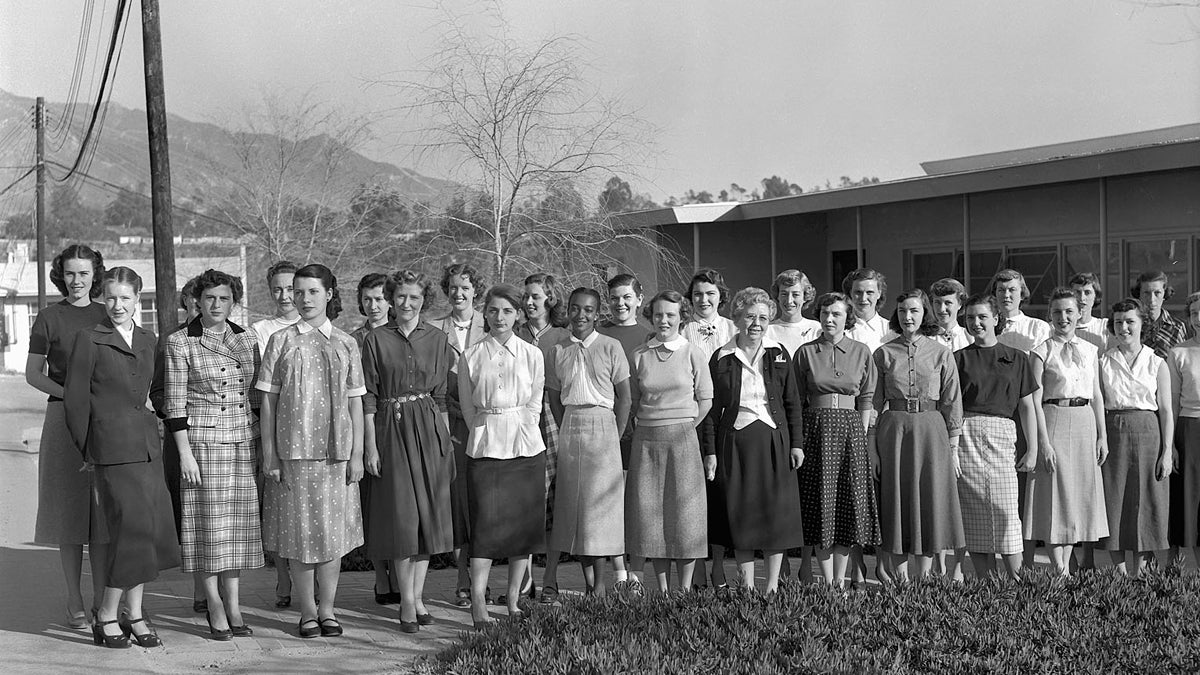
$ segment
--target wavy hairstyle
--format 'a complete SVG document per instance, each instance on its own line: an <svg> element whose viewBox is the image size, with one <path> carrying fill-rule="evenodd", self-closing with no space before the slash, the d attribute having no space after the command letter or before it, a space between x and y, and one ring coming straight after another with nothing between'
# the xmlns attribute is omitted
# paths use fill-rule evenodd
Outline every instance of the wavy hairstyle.
<svg viewBox="0 0 1200 675"><path fill-rule="evenodd" d="M1020 281L1021 297L1022 302L1028 301L1031 295L1031 293L1025 278L1022 273L1014 269L1006 268L995 273L986 287L984 292L992 295L996 295L996 289L999 283L1003 282Z"/></svg>
<svg viewBox="0 0 1200 675"><path fill-rule="evenodd" d="M610 292L619 287L626 286L630 286L637 297L643 295L643 288L636 276L627 273L623 273L615 276L607 281L607 288Z"/></svg>
<svg viewBox="0 0 1200 675"><path fill-rule="evenodd" d="M668 289L660 292L653 296L643 307L642 314L645 319L652 321L654 303L662 301L679 305L680 323L680 329L692 320L692 309L690 300L678 292L673 290Z"/></svg>
<svg viewBox="0 0 1200 675"><path fill-rule="evenodd" d="M767 306L770 320L774 320L778 310L777 304L764 289L756 287L747 287L737 291L732 300L732 315L735 320L743 316L748 309L757 303Z"/></svg>
<svg viewBox="0 0 1200 675"><path fill-rule="evenodd" d="M538 272L525 277L523 284L527 286L531 284L537 284L541 286L546 296L545 305L549 318L549 325L555 327L567 327L567 306L568 298L564 289L559 281L551 274Z"/></svg>
<svg viewBox="0 0 1200 675"><path fill-rule="evenodd" d="M687 297L689 302L693 296L696 284L701 283L709 283L715 286L719 291L718 313L725 310L729 304L730 296L730 289L726 284L720 272L712 268L705 268L696 272L691 279L687 291Z"/></svg>
<svg viewBox="0 0 1200 675"><path fill-rule="evenodd" d="M1144 327L1150 320L1148 311L1141 301L1135 298L1125 298L1111 305L1110 311L1110 315L1114 316L1114 320L1110 320L1108 327L1109 333L1115 335L1115 314L1118 312L1135 312L1139 315Z"/></svg>
<svg viewBox="0 0 1200 675"><path fill-rule="evenodd" d="M266 280L269 285L275 276L281 273L290 273L295 274L299 267L293 262L285 260L281 260L276 262L268 268L266 275Z"/></svg>
<svg viewBox="0 0 1200 675"><path fill-rule="evenodd" d="M105 268L102 254L86 245L82 244L74 244L61 251L52 261L49 276L51 282L64 297L69 295L65 279L65 261L73 259L87 260L91 263L93 268L92 285L89 294L92 299L99 297L102 291L101 279L105 274Z"/></svg>
<svg viewBox="0 0 1200 675"><path fill-rule="evenodd" d="M385 288L388 275L376 272L370 272L361 277L357 285L355 296L359 313L365 317L367 313L362 301L362 295L364 291L379 288ZM390 305L392 300L385 297Z"/></svg>
<svg viewBox="0 0 1200 675"><path fill-rule="evenodd" d="M318 280L324 289L332 292L332 296L326 307L326 316L331 320L335 320L343 310L336 278L328 267L313 262L298 269L294 273L295 279L309 278Z"/></svg>
<svg viewBox="0 0 1200 675"><path fill-rule="evenodd" d="M390 304L395 305L394 296L401 286L408 284L416 285L421 288L423 297L422 304L422 311L429 310L436 299L436 291L432 279L420 272L406 269L397 271L388 276L384 284L385 294Z"/></svg>
<svg viewBox="0 0 1200 675"><path fill-rule="evenodd" d="M854 313L850 299L846 294L836 291L832 291L823 294L815 299L815 309L819 319L821 310L836 303L840 302L844 304L846 312L846 316L844 330L848 331L855 327L858 320Z"/></svg>
<svg viewBox="0 0 1200 675"><path fill-rule="evenodd" d="M1071 277L1067 284L1069 286L1084 286L1089 284L1093 287L1095 294L1095 303L1101 302L1103 296L1102 289L1102 285L1098 275L1091 272L1080 272Z"/></svg>
<svg viewBox="0 0 1200 675"><path fill-rule="evenodd" d="M522 291L514 286L502 283L498 283L488 288L485 294L483 304L485 311L494 299L501 299L509 303L518 312L522 312L523 302L523 295ZM491 329L490 323L485 320L484 331L490 333Z"/></svg>
<svg viewBox="0 0 1200 675"><path fill-rule="evenodd" d="M467 277L474 290L473 302L481 298L486 289L486 282L483 276L472 266L466 263L455 263L445 267L440 283L440 287L444 295L449 296L450 281L454 278L460 276Z"/></svg>
<svg viewBox="0 0 1200 675"><path fill-rule="evenodd" d="M993 330L995 335L999 336L1002 332L1004 324L1000 320L1001 314L999 302L994 295L987 293L977 293L972 295L963 302L962 306L962 310L965 315L966 309L972 306L981 305L988 307L993 316L997 320Z"/></svg>
<svg viewBox="0 0 1200 675"><path fill-rule="evenodd" d="M872 281L876 282L878 293L878 299L876 305L876 311L882 309L886 302L887 292L887 285L886 276L870 268L859 268L846 275L842 282L842 292L848 297L852 297L852 289L855 282L862 281Z"/></svg>
<svg viewBox="0 0 1200 675"><path fill-rule="evenodd" d="M1132 297L1140 299L1142 285L1147 283L1162 282L1164 286L1164 301L1170 299L1174 294L1174 288L1170 283L1168 275L1164 272L1160 270L1154 270L1141 273L1132 287L1130 292Z"/></svg>
<svg viewBox="0 0 1200 675"><path fill-rule="evenodd" d="M898 314L901 304L908 299L918 299L922 305L923 311L922 323L919 329L920 334L927 336L937 335L941 330L937 323L927 294L919 288L915 288L906 291L897 296L895 300L896 305L889 322L890 329L896 333L902 335L903 331L900 325Z"/></svg>
<svg viewBox="0 0 1200 675"><path fill-rule="evenodd" d="M931 286L929 290L929 294L931 298L937 298L944 297L948 295L956 295L958 301L961 307L965 307L965 304L968 298L963 284L956 279L948 277L935 281Z"/></svg>
<svg viewBox="0 0 1200 675"><path fill-rule="evenodd" d="M213 288L224 285L229 286L234 304L240 304L242 300L244 291L241 279L225 272L213 269L209 269L194 278L195 284L192 288L191 292L194 299L199 302L204 291Z"/></svg>
<svg viewBox="0 0 1200 675"><path fill-rule="evenodd" d="M778 300L781 289L797 285L802 286L803 297L801 309L807 309L811 304L816 296L815 288L805 273L796 269L790 269L782 271L776 276L770 287L771 299Z"/></svg>

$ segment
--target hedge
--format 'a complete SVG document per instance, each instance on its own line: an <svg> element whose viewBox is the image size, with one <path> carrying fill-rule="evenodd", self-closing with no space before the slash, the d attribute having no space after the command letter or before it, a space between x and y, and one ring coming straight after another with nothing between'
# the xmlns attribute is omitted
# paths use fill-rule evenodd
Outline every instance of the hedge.
<svg viewBox="0 0 1200 675"><path fill-rule="evenodd" d="M478 633L465 633L459 643L412 665L418 673L603 673L626 672L694 673L1027 672L1195 672L1200 670L1200 575L1179 576L1177 571L1130 581L1110 570L1057 580L1045 571L1032 572L1020 583L989 580L959 584L938 580L902 585L892 589L852 592L790 582L771 598L743 590L694 593L636 600L617 597L569 599L560 607L529 606L524 620L504 620Z"/></svg>

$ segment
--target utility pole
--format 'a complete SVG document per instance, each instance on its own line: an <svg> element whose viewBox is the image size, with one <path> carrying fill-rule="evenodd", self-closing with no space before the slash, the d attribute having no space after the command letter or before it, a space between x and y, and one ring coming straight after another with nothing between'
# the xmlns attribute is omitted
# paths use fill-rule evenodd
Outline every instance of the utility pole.
<svg viewBox="0 0 1200 675"><path fill-rule="evenodd" d="M36 100L34 121L36 134L36 177L35 200L35 230L37 263L38 297L37 305L40 311L46 304L46 272L45 268L46 252L45 207L45 106L44 97L38 96Z"/></svg>
<svg viewBox="0 0 1200 675"><path fill-rule="evenodd" d="M141 0L145 83L150 163L157 319L160 341L177 323L177 298L172 218L172 203L166 115L158 0Z"/></svg>

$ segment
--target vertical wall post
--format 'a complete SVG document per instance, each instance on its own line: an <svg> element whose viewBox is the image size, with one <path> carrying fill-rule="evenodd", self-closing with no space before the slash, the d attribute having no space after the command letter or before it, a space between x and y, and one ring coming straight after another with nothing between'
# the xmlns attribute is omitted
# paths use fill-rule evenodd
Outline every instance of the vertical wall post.
<svg viewBox="0 0 1200 675"><path fill-rule="evenodd" d="M1099 266L1100 284L1107 285L1108 279L1108 234L1107 211L1107 182L1105 177L1099 177L1098 182L1099 214ZM1120 297L1122 296L1111 294L1118 289L1111 289L1110 297ZM1103 307L1100 312L1103 313Z"/></svg>
<svg viewBox="0 0 1200 675"><path fill-rule="evenodd" d="M856 255L857 267L861 268L865 267L865 252L863 248L862 231L862 218L861 207L855 207L855 217Z"/></svg>
<svg viewBox="0 0 1200 675"><path fill-rule="evenodd" d="M970 295L972 292L971 280L972 281L971 265L970 220L970 203L968 194L962 194L962 201L963 254L963 283L967 294Z"/></svg>

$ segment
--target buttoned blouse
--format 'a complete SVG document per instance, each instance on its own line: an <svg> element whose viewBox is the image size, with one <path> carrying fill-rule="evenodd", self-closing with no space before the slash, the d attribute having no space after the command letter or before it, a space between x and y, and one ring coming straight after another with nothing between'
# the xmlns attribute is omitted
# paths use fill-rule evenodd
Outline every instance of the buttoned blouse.
<svg viewBox="0 0 1200 675"><path fill-rule="evenodd" d="M1042 388L1043 400L1048 399L1079 398L1091 399L1094 395L1094 383L1098 364L1099 350L1077 333L1069 348L1066 341L1058 337L1053 337L1036 346L1030 356L1043 362Z"/></svg>
<svg viewBox="0 0 1200 675"><path fill-rule="evenodd" d="M1090 317L1087 322L1080 321L1076 327L1076 335L1080 338L1096 347L1100 354L1107 349L1110 334L1108 330L1108 319L1103 317Z"/></svg>
<svg viewBox="0 0 1200 675"><path fill-rule="evenodd" d="M1172 384L1172 399L1180 417L1200 418L1200 337L1195 337L1174 347L1169 354L1168 364L1170 368Z"/></svg>
<svg viewBox="0 0 1200 675"><path fill-rule="evenodd" d="M845 335L855 341L864 344L873 352L883 345L899 336L891 330L889 320L877 313L871 320L856 319L854 327L845 331Z"/></svg>
<svg viewBox="0 0 1200 675"><path fill-rule="evenodd" d="M975 343L953 354L958 368L964 413L973 413L1012 419L1022 398L1031 394L1039 388L1028 356L1016 348L998 343L988 348Z"/></svg>
<svg viewBox="0 0 1200 675"><path fill-rule="evenodd" d="M463 416L471 430L465 454L470 458L505 459L534 456L546 450L539 427L545 381L543 354L537 348L514 335L503 344L490 334L486 339L467 349L459 363L458 377L460 400Z"/></svg>
<svg viewBox="0 0 1200 675"><path fill-rule="evenodd" d="M1016 316L1005 319L1002 332L997 338L1000 343L1016 348L1027 354L1036 346L1040 344L1050 337L1052 332L1048 322L1029 316L1020 311Z"/></svg>
<svg viewBox="0 0 1200 675"><path fill-rule="evenodd" d="M873 355L879 378L879 383L875 390L874 407L881 411L885 402L890 399L930 399L939 403L939 411L945 420L948 432L954 434L962 428L962 401L957 367L951 351L936 341L918 334L910 341L901 336L881 346Z"/></svg>
<svg viewBox="0 0 1200 675"><path fill-rule="evenodd" d="M768 338L764 338L753 358L747 357L744 351L737 346L735 339L718 351L718 360L732 354L741 366L741 388L738 400L738 411L733 427L736 431L742 429L759 420L773 429L777 428L767 404L768 395L762 369L762 360L769 347L784 349L780 344Z"/></svg>
<svg viewBox="0 0 1200 675"><path fill-rule="evenodd" d="M256 414L261 402L261 392L254 388L260 358L255 333L230 322L224 331L218 332L204 327L198 316L183 328L168 335L164 347L164 424L168 432L187 430L189 441L196 443L239 443L251 441L260 437Z"/></svg>
<svg viewBox="0 0 1200 675"><path fill-rule="evenodd" d="M872 410L874 392L877 385L877 373L871 351L866 345L844 336L835 344L831 343L823 336L800 347L794 358L798 386L801 399L808 402L813 398L825 394L837 394L855 398L855 406L858 411Z"/></svg>
<svg viewBox="0 0 1200 675"><path fill-rule="evenodd" d="M322 460L345 461L350 459L355 439L348 399L364 396L366 392L360 351L354 339L327 320L317 329L303 320L271 336L264 355L256 388L263 392L278 395L275 410L275 428L263 431L274 434L276 455L283 460Z"/></svg>
<svg viewBox="0 0 1200 675"><path fill-rule="evenodd" d="M973 339L967 335L965 328L956 324L948 331L942 330L936 335L932 337L944 346L955 352L973 344Z"/></svg>
<svg viewBox="0 0 1200 675"><path fill-rule="evenodd" d="M787 322L777 319L768 325L766 336L781 344L788 352L793 358L801 346L819 337L822 333L821 324L815 320L803 318L798 322Z"/></svg>
<svg viewBox="0 0 1200 675"><path fill-rule="evenodd" d="M615 404L615 385L629 379L629 363L619 341L594 331L581 341L573 337L555 345L551 352L552 368L546 368L546 389L561 391L561 400L564 405L589 405L613 408Z"/></svg>
<svg viewBox="0 0 1200 675"><path fill-rule="evenodd" d="M708 321L693 317L694 318L681 328L680 334L699 350L706 363L716 351L733 339L738 332L735 322L725 317L716 314L712 319Z"/></svg>
<svg viewBox="0 0 1200 675"><path fill-rule="evenodd" d="M1144 322L1141 336L1143 345L1150 347L1154 350L1155 354L1164 359L1168 357L1170 349L1193 336L1193 332L1190 325L1173 317L1166 309L1162 309L1158 318Z"/></svg>
<svg viewBox="0 0 1200 675"><path fill-rule="evenodd" d="M1158 371L1165 361L1155 354L1152 348L1142 345L1132 365L1127 364L1118 347L1111 348L1099 357L1100 378L1106 410L1138 410L1157 411Z"/></svg>
<svg viewBox="0 0 1200 675"><path fill-rule="evenodd" d="M387 404L381 404L385 399L428 394L440 413L447 411L446 399L448 380L455 356L444 333L426 322L420 321L406 337L394 321L370 331L364 340L362 358L366 392L363 398L364 414L374 414Z"/></svg>

